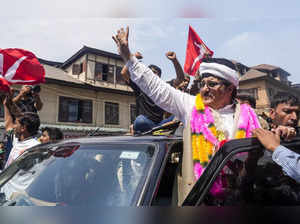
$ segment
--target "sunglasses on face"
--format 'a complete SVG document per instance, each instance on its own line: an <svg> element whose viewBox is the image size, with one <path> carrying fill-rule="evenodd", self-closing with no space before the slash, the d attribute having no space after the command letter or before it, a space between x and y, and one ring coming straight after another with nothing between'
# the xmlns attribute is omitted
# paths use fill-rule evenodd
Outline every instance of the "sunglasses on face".
<svg viewBox="0 0 300 224"><path fill-rule="evenodd" d="M206 81L202 81L199 83L199 87L202 88L206 87L205 86L205 85L210 88L213 88L219 85L221 85L224 83L220 82L210 81L204 82Z"/></svg>

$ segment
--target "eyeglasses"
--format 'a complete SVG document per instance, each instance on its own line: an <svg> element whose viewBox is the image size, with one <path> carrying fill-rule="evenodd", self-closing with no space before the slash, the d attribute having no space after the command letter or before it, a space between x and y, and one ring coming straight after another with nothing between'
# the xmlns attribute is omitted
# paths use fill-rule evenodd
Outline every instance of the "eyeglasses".
<svg viewBox="0 0 300 224"><path fill-rule="evenodd" d="M224 83L220 82L210 81L204 82L206 81L201 81L199 84L199 88L204 88L205 86L205 85L210 88L213 88L219 85L221 85Z"/></svg>

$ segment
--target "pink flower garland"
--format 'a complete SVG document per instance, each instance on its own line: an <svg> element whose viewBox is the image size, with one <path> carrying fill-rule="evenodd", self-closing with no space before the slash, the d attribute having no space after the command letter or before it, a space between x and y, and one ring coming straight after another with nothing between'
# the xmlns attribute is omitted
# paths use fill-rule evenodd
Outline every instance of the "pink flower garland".
<svg viewBox="0 0 300 224"><path fill-rule="evenodd" d="M191 125L191 130L193 134L198 134L202 133L207 141L211 142L216 148L221 144L208 127L208 126L214 124L214 119L212 115L211 111L209 107L205 106L204 112L198 112L195 106L193 109L191 120L190 119ZM260 127L258 120L254 111L249 105L245 104L240 104L240 115L238 123L238 129L246 131L246 137L251 137L251 131L256 128ZM218 176L212 187L210 191L213 195L218 195L223 193L224 186L225 186L220 176ZM205 169L199 162L194 162L194 174L196 179L199 179Z"/></svg>
<svg viewBox="0 0 300 224"><path fill-rule="evenodd" d="M211 111L209 107L205 106L204 113L198 112L195 106L194 108L193 108L191 120L191 127L192 133L197 134L198 134L202 133L207 141L211 142L215 147L219 146L219 142L217 138L216 138L208 127L209 125L214 124L214 119L212 115ZM254 111L249 105L245 104L241 104L240 107L240 115L238 123L238 129L240 130L244 130L246 133L246 137L251 137L251 131L256 128L260 127L258 120ZM196 178L198 179L201 175L204 169L201 165L200 163L195 163L194 168L194 173Z"/></svg>

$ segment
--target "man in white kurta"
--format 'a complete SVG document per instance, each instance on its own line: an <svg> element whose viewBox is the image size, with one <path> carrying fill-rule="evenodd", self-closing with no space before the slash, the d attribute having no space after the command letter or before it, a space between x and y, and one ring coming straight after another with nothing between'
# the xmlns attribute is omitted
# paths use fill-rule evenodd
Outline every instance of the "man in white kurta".
<svg viewBox="0 0 300 224"><path fill-rule="evenodd" d="M167 111L175 115L180 120L183 122L184 126L186 126L190 119L192 110L195 104L196 97L186 93L184 93L172 87L162 80L155 76L152 72L147 66L140 62L133 56L129 58L126 64L130 72L132 81L136 83L158 106ZM231 138L233 137L234 118L234 114L235 110L232 102L223 107L215 110L219 113L221 121L220 124L223 127L218 127L228 133L228 137Z"/></svg>

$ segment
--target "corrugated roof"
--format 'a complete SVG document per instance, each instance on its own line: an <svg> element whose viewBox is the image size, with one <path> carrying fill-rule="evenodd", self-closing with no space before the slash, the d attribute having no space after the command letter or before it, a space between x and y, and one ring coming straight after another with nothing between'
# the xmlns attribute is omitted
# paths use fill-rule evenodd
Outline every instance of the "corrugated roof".
<svg viewBox="0 0 300 224"><path fill-rule="evenodd" d="M262 72L259 71L254 69L251 69L243 75L240 79L240 81L243 81L252 79L262 77L269 76L266 73Z"/></svg>
<svg viewBox="0 0 300 224"><path fill-rule="evenodd" d="M267 64L259 64L261 65L257 65L250 68L255 69L262 69L271 71L279 68L279 67Z"/></svg>
<svg viewBox="0 0 300 224"><path fill-rule="evenodd" d="M79 84L83 84L85 83L77 79L73 78L70 76L65 72L62 69L58 68L45 64L43 64L46 74L45 76L46 78L58 80L73 83Z"/></svg>
<svg viewBox="0 0 300 224"><path fill-rule="evenodd" d="M94 54L100 56L104 56L113 58L117 59L122 60L122 57L120 55L105 51L94 48L89 47L85 46L82 47L84 48L82 48L71 57L67 60L61 65L61 68L65 68L69 66L71 64L76 60L82 56L89 53Z"/></svg>
<svg viewBox="0 0 300 224"><path fill-rule="evenodd" d="M40 58L38 58L39 62L42 64L44 64L56 67L60 67L63 63L62 62L52 61L47 60Z"/></svg>

